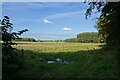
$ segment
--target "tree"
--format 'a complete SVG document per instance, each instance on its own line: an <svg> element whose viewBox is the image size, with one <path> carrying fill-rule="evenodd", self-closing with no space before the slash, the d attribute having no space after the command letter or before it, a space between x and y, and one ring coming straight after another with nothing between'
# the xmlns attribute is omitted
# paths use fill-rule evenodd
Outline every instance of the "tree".
<svg viewBox="0 0 120 80"><path fill-rule="evenodd" d="M81 42L87 43L91 43L92 42L96 43L100 42L101 38L102 39L99 35L98 32L83 32L85 33L81 33L77 34L77 39L81 40Z"/></svg>
<svg viewBox="0 0 120 80"><path fill-rule="evenodd" d="M101 35L103 36L105 41L106 41L107 46L109 46L112 48L110 49L115 49L116 51L116 56L118 64L118 69L119 73L118 74L120 78L120 52L119 54L120 50L119 52L120 48L120 27L119 29L120 25L120 21L119 23L120 19L120 1L118 2L92 2L88 3L89 5L89 7L86 12L86 18L91 15L92 11L92 10L96 8L98 12L102 13L101 14L100 17L99 17L97 22L96 27Z"/></svg>
<svg viewBox="0 0 120 80"><path fill-rule="evenodd" d="M17 43L13 43L12 40L16 40L15 39L20 37L18 36L22 34L27 31L29 31L27 29L16 32L12 32L13 26L11 25L14 25L10 22L10 18L8 16L4 16L3 20L0 20L0 28L2 28L2 42L3 40L2 47L2 78L5 79L9 78L9 77L14 71L18 66L18 62L17 57L18 53L17 55L15 51L17 49L13 48L12 49L12 45L14 45Z"/></svg>
<svg viewBox="0 0 120 80"><path fill-rule="evenodd" d="M120 18L120 2L90 2L89 4L90 6L87 10L85 16L86 14L86 18L91 15L93 9L97 9L97 11L101 13L100 17L99 17L97 22L96 27L101 35L103 36L107 44L108 45L112 46L116 46L116 47L120 46L120 32L119 32L120 30L119 25L120 27L120 22L119 24Z"/></svg>
<svg viewBox="0 0 120 80"><path fill-rule="evenodd" d="M69 38L67 39L63 40L66 42L77 42L77 38Z"/></svg>
<svg viewBox="0 0 120 80"><path fill-rule="evenodd" d="M36 42L38 41L33 38L20 38L15 40L16 41L25 41L32 42Z"/></svg>
<svg viewBox="0 0 120 80"><path fill-rule="evenodd" d="M77 38L70 38L63 40L66 42L75 42L88 43L95 43L104 42L103 38L97 33L99 32L83 32L85 33L81 33L77 34ZM102 40L103 40L103 41L102 42Z"/></svg>

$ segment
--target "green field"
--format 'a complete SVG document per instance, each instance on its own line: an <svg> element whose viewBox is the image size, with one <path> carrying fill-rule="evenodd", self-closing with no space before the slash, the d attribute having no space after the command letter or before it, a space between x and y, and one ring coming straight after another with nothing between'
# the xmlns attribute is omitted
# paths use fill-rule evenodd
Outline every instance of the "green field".
<svg viewBox="0 0 120 80"><path fill-rule="evenodd" d="M26 43L28 42L23 43L21 42L14 46L14 47L18 49L17 53L21 54L21 49L24 49L23 54L25 56L20 57L20 59L23 59L22 68L11 77L16 78L14 77L19 78L116 78L118 74L117 73L117 64L116 59L114 55L115 51L107 50L102 50L100 46L104 44L96 43L73 43L55 42L41 42ZM57 61L55 60L59 58L63 61L59 63L58 62L50 63L45 62L48 61ZM45 61L42 60L47 60ZM66 61L67 63L64 62Z"/></svg>

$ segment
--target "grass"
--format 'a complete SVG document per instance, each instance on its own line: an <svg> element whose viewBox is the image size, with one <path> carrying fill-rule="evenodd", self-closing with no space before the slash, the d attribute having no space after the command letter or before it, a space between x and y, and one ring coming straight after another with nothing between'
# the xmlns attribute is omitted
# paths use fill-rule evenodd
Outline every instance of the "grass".
<svg viewBox="0 0 120 80"><path fill-rule="evenodd" d="M39 52L49 52L47 53L55 52L53 53L57 52L55 53L60 52L73 52L81 50L85 50L92 49L97 48L95 49L100 48L97 46L101 44L97 43L99 44L85 43L80 44L82 43L71 43L57 42L49 42L45 43L47 42L41 43L34 43L30 42L32 43L17 43L19 44L15 47L19 49L23 48L25 50L31 50Z"/></svg>
<svg viewBox="0 0 120 80"><path fill-rule="evenodd" d="M19 50L24 49L24 55L23 68L22 68L11 77L14 78L117 78L118 76L117 68L117 64L116 59L114 55L115 51L108 50L108 51L101 50L100 43L73 43L55 42L50 42L48 43L44 42L40 43L37 42L33 43L18 43L18 45L13 47L18 48L18 52L20 55L21 51ZM60 58L63 60L69 61L73 61L75 63L71 64L48 63L44 62L43 62L39 59L42 58L46 60L55 60L56 58Z"/></svg>

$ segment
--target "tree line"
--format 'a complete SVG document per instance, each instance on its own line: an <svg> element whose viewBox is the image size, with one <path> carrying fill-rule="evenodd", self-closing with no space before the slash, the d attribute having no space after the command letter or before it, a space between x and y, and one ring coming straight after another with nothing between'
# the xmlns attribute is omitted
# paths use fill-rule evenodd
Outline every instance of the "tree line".
<svg viewBox="0 0 120 80"><path fill-rule="evenodd" d="M28 42L63 42L65 40L37 40L33 38L26 38L20 37L22 38L18 38L13 41L17 41Z"/></svg>
<svg viewBox="0 0 120 80"><path fill-rule="evenodd" d="M15 39L15 41L19 41L32 42L75 42L88 43L103 43L104 41L103 37L98 34L100 33L96 32L85 32L77 34L76 38L70 38L63 40L37 40L33 38L19 38Z"/></svg>
<svg viewBox="0 0 120 80"><path fill-rule="evenodd" d="M77 38L69 38L64 41L66 42L75 42L88 43L103 43L104 41L103 37L101 36L100 36L98 32L85 32L77 34L77 37L76 35Z"/></svg>
<svg viewBox="0 0 120 80"><path fill-rule="evenodd" d="M32 42L37 42L37 40L33 38L19 38L15 39L15 41L19 41Z"/></svg>

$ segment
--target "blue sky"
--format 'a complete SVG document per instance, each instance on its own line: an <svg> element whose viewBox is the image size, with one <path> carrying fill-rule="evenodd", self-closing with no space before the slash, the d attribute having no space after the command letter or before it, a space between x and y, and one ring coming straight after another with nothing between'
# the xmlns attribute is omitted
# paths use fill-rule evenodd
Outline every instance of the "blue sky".
<svg viewBox="0 0 120 80"><path fill-rule="evenodd" d="M84 2L3 2L2 5L2 16L6 15L10 17L11 21L14 25L12 26L14 27L13 31L17 31L28 28L26 29L30 30L22 35L21 37L31 37L36 39L45 40L56 40L60 39L63 40L67 38L77 37L75 36L79 33L86 32L95 32L97 31L94 27L96 20L92 20L99 16L99 13L93 13L86 21L85 16L85 12L88 7L88 5L83 3Z"/></svg>

